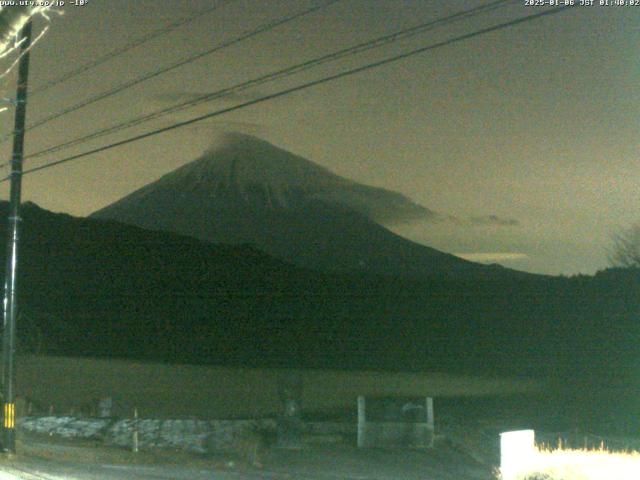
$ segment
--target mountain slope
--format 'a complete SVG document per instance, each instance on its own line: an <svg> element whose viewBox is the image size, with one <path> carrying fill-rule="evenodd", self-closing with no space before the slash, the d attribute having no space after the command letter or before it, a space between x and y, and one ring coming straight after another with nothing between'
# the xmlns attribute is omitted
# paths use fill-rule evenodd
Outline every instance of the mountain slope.
<svg viewBox="0 0 640 480"><path fill-rule="evenodd" d="M328 271L361 271L397 275L425 275L452 276L505 274L504 269L482 266L407 240L389 231L377 222L388 224L435 217L435 213L394 192L364 185L342 178L315 164L254 137L235 134L227 137L225 143L186 165L93 214L94 218L109 219L150 229L171 231L218 243L240 244L249 243L272 255L301 266Z"/></svg>

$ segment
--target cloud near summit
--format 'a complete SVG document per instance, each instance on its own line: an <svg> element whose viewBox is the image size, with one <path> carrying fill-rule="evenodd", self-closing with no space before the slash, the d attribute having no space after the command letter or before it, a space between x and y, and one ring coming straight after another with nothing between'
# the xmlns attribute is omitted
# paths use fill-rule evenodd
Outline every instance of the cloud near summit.
<svg viewBox="0 0 640 480"><path fill-rule="evenodd" d="M483 216L476 216L469 218L470 222L474 225L481 225L504 226L519 226L520 222L516 219L499 217L495 215L487 215Z"/></svg>
<svg viewBox="0 0 640 480"><path fill-rule="evenodd" d="M471 253L454 253L454 255L467 260L482 263L486 263L507 262L527 259L528 255L524 253L512 252L473 252Z"/></svg>

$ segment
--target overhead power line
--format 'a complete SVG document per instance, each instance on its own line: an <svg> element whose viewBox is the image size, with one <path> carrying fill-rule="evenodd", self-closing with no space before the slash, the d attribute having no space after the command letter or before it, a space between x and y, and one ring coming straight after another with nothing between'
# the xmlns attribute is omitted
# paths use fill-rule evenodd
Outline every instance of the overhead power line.
<svg viewBox="0 0 640 480"><path fill-rule="evenodd" d="M229 96L263 84L287 77L332 61L342 59L409 38L444 25L479 15L502 7L518 0L497 0L490 3L460 12L386 35L346 48L273 72L261 76L245 82L210 93L199 96L195 98L145 115L139 116L47 148L27 156L26 158L34 158L50 154L65 149L154 120L170 114L208 102Z"/></svg>
<svg viewBox="0 0 640 480"><path fill-rule="evenodd" d="M224 0L215 5L205 9L185 18L172 22L161 28L153 31L123 46L105 54L91 61L57 77L32 90L31 95L44 92L58 85L99 66L114 58L119 56L165 34L169 33L202 17L235 0Z"/></svg>
<svg viewBox="0 0 640 480"><path fill-rule="evenodd" d="M24 174L32 173L46 169L65 163L73 161L120 146L134 142L218 116L234 111L281 97L316 86L392 63L429 51L492 32L563 12L573 7L571 4L538 13L517 18L513 20L481 29L446 40L422 47L358 67L347 70L274 93L230 107L219 110L165 127L151 131L81 153L74 155L33 168L25 170ZM1 181L7 181L8 177Z"/></svg>
<svg viewBox="0 0 640 480"><path fill-rule="evenodd" d="M83 108L99 101L117 94L134 86L168 72L193 62L199 59L258 35L272 30L280 26L312 13L336 3L341 0L327 0L324 2L302 11L267 23L251 31L244 33L233 39L221 43L211 48L169 65L147 73L139 77L127 81L66 108L35 121L27 126L27 131L37 128L48 123L53 120ZM11 134L2 138L3 141L11 137Z"/></svg>

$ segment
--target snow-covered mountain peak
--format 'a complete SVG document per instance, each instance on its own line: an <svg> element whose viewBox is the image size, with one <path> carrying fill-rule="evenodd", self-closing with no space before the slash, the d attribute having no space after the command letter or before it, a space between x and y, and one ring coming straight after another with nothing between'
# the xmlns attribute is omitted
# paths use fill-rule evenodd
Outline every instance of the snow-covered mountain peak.
<svg viewBox="0 0 640 480"><path fill-rule="evenodd" d="M327 169L305 159L277 147L265 141L249 135L239 134L226 134L222 140L196 160L168 175L182 181L189 179L197 183L211 182L214 189L219 183L238 191L251 190L258 186L281 193L289 189L294 189L310 194L328 188L347 185L353 183L334 174Z"/></svg>
<svg viewBox="0 0 640 480"><path fill-rule="evenodd" d="M385 226L422 219L434 219L436 214L399 193L358 183L336 175L326 168L255 137L241 134L228 134L221 141L205 152L198 158L134 192L96 214L103 215L127 209L134 204L160 203L168 205L187 198L193 203L208 208L248 208L254 211L303 210L309 208L338 208L362 215Z"/></svg>

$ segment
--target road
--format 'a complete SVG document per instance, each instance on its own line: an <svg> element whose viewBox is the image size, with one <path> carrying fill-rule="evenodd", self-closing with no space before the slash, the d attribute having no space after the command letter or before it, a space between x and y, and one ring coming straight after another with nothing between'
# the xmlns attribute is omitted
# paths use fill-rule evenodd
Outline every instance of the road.
<svg viewBox="0 0 640 480"><path fill-rule="evenodd" d="M127 450L101 446L29 438L20 443L17 456L0 458L0 480L171 480L358 480L494 480L491 467L478 463L451 445L442 445L425 451L409 450L360 449L347 444L330 444L306 445L302 450L268 449L261 460L263 468L254 468L229 458L215 458L175 451L155 450L134 454Z"/></svg>
<svg viewBox="0 0 640 480"><path fill-rule="evenodd" d="M232 480L245 479L249 480L267 478L263 476L247 476L239 472L217 472L206 470L164 465L156 466L93 465L37 459L22 459L18 461L12 461L7 464L0 464L0 480L12 480L16 479L27 480L123 480L127 479L144 480L167 480L171 479L180 480L184 479L201 480Z"/></svg>

